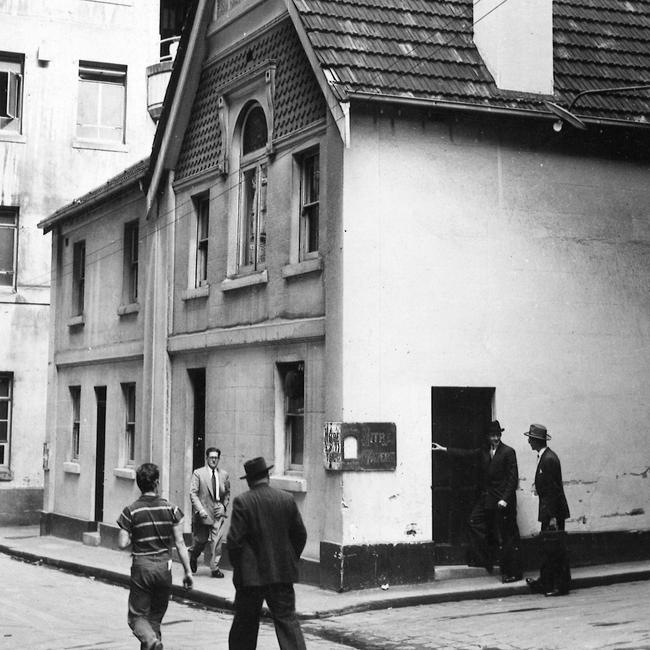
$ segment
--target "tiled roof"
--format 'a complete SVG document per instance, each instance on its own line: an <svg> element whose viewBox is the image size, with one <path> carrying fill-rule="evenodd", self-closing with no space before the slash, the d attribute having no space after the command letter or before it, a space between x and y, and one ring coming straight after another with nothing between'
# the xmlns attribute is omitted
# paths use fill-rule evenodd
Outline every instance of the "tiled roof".
<svg viewBox="0 0 650 650"><path fill-rule="evenodd" d="M472 40L473 0L294 0L308 37L323 68L330 70L344 94L363 93L479 105L488 107L543 111L539 98L498 90ZM578 92L596 88L650 84L650 0L554 0L554 59L555 101L567 107ZM650 89L626 93L590 95L580 99L575 108L576 113L594 118L648 122L650 115Z"/></svg>
<svg viewBox="0 0 650 650"><path fill-rule="evenodd" d="M85 211L123 191L133 185L144 179L149 165L149 156L124 170L107 181L61 208L37 225L46 233L57 223Z"/></svg>
<svg viewBox="0 0 650 650"><path fill-rule="evenodd" d="M324 118L326 114L325 101L291 21L287 19L243 47L203 69L174 177L178 180L202 172L217 168L222 148L222 138L217 109L217 95L220 87L264 62L271 60L276 61L274 124L274 138L280 138Z"/></svg>

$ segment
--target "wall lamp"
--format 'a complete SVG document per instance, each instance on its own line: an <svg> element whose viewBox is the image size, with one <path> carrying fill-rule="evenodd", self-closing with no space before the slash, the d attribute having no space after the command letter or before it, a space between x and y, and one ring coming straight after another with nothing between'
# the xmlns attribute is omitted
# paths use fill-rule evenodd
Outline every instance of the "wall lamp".
<svg viewBox="0 0 650 650"><path fill-rule="evenodd" d="M551 112L559 118L553 125L553 129L557 132L561 131L564 121L572 126L581 130L587 130L587 124L571 111L578 100L587 95L594 94L601 94L623 92L637 90L645 90L650 89L650 84L642 84L644 85L627 86L595 89L583 91L577 94L571 102L567 110L556 103L544 100L543 102L550 112Z"/></svg>

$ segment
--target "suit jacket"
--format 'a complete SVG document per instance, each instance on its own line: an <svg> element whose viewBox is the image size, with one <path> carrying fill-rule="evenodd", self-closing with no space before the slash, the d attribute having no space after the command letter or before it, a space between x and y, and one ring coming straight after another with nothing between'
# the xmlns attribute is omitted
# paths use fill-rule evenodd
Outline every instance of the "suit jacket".
<svg viewBox="0 0 650 650"><path fill-rule="evenodd" d="M230 482L228 472L222 469L217 469L218 481L218 500L212 492L212 470L207 465L195 470L192 475L190 489L190 495L195 521L207 525L211 525L215 522L215 518L217 503L220 501L226 511L230 501ZM201 515L208 514L205 518Z"/></svg>
<svg viewBox="0 0 650 650"><path fill-rule="evenodd" d="M306 530L295 502L291 495L263 483L256 485L234 499L230 527L227 539L229 557L234 569L233 582L236 588L244 586L260 586L277 583L292 583L297 581L299 573L298 569L299 559L306 542L307 536Z"/></svg>
<svg viewBox="0 0 650 650"><path fill-rule="evenodd" d="M538 521L546 523L553 517L563 520L569 518L569 510L563 487L561 467L560 461L556 453L547 447L538 463L535 475L535 487L539 500Z"/></svg>
<svg viewBox="0 0 650 650"><path fill-rule="evenodd" d="M518 468L516 456L514 449L500 442L492 458L489 449L482 448L472 449L466 449L448 448L448 453L451 457L462 458L473 458L479 460L481 472L481 489L485 499L485 508L490 509L496 509L499 500L505 500L509 508L516 508L516 491L518 484Z"/></svg>

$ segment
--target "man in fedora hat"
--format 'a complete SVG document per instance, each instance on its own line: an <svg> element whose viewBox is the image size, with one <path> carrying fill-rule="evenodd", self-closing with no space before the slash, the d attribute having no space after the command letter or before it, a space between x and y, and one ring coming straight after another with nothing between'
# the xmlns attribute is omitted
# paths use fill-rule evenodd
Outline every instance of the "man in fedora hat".
<svg viewBox="0 0 650 650"><path fill-rule="evenodd" d="M484 567L491 574L493 569L492 545L498 546L502 582L507 583L522 580L522 572L520 554L520 538L517 523L516 491L518 484L518 468L515 450L501 442L503 429L497 419L488 425L486 432L489 448L463 449L442 446L434 442L431 450L447 452L451 457L477 459L480 463L481 474L480 483L480 495L471 512L468 524L471 557L468 564Z"/></svg>
<svg viewBox="0 0 650 650"><path fill-rule="evenodd" d="M550 596L564 595L569 592L570 571L564 533L566 520L569 516L569 510L563 487L561 465L557 454L547 447L547 441L551 439L545 426L538 424L531 424L528 431L523 434L528 437L529 446L537 453L538 459L534 482L534 489L539 499L538 520L541 525L541 534L543 557L539 579L526 579L531 590Z"/></svg>
<svg viewBox="0 0 650 650"><path fill-rule="evenodd" d="M258 457L244 463L245 477L250 489L233 500L230 529L227 538L227 546L233 569L233 582L236 589L234 617L229 635L229 650L252 650L256 649L261 608L265 599L272 616L279 645L282 650L304 650L306 646L296 614L294 584L298 579L298 562L308 536L293 496L269 486L269 471L274 465L267 466L264 457Z"/></svg>

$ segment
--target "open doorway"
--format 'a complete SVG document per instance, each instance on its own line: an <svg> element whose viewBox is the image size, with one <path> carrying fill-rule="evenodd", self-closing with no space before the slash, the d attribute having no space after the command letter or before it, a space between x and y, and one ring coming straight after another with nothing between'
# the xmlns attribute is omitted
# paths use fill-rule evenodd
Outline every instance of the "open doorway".
<svg viewBox="0 0 650 650"><path fill-rule="evenodd" d="M95 488L94 521L99 522L103 522L105 468L105 445L106 423L106 386L97 386L94 388L96 400L96 441L95 464Z"/></svg>
<svg viewBox="0 0 650 650"><path fill-rule="evenodd" d="M478 465L466 462L456 462L444 454L432 453L432 503L433 537L435 544L436 564L445 565L465 564L467 560L467 543L466 528L468 518L477 496L479 472ZM432 441L442 445L466 449L480 447L484 442L484 431L491 420L495 388L445 387L432 387L431 396L432 428Z"/></svg>
<svg viewBox="0 0 650 650"><path fill-rule="evenodd" d="M192 403L193 445L192 464L193 470L206 464L205 463L205 421L206 399L206 373L205 368L187 369L192 391Z"/></svg>

